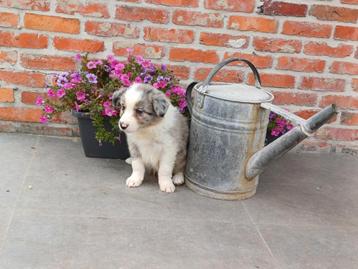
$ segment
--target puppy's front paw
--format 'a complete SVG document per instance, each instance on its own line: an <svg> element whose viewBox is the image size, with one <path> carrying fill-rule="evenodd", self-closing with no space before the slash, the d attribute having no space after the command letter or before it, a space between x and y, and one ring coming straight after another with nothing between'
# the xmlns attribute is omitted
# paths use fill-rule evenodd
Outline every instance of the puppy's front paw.
<svg viewBox="0 0 358 269"><path fill-rule="evenodd" d="M140 186L143 180L137 176L133 175L131 175L126 181L126 185L129 187L136 187Z"/></svg>
<svg viewBox="0 0 358 269"><path fill-rule="evenodd" d="M168 179L167 180L163 180L159 181L160 190L164 192L166 192L170 193L175 191L175 187L172 181L173 180Z"/></svg>
<svg viewBox="0 0 358 269"><path fill-rule="evenodd" d="M172 179L173 183L176 185L180 185L184 183L184 177L183 173L178 173L174 175Z"/></svg>

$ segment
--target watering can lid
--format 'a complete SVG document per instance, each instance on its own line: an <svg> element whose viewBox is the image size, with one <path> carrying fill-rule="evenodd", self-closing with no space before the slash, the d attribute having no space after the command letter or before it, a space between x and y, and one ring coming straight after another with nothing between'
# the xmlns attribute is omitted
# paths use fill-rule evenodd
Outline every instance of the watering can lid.
<svg viewBox="0 0 358 269"><path fill-rule="evenodd" d="M212 97L224 100L236 102L251 103L258 103L269 102L273 100L273 95L267 91L256 87L243 84L210 84L205 87L205 94ZM204 87L200 84L197 85L198 92L203 92L200 88Z"/></svg>

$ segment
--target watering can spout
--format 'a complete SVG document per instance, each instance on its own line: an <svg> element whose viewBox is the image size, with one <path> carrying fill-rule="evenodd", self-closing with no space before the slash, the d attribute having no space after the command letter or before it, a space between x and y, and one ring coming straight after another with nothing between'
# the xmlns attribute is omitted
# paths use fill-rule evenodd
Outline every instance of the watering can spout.
<svg viewBox="0 0 358 269"><path fill-rule="evenodd" d="M270 103L262 103L261 107L268 109L288 119L298 125L288 132L251 156L246 166L246 177L249 181L262 173L269 163L279 158L284 154L313 133L333 116L336 112L336 106L333 104L325 108L311 117L307 121Z"/></svg>

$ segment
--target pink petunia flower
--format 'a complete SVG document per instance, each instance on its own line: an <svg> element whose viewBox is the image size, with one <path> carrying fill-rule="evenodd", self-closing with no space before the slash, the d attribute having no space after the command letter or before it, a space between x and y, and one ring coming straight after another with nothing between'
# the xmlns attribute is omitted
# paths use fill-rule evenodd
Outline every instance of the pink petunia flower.
<svg viewBox="0 0 358 269"><path fill-rule="evenodd" d="M80 111L80 106L76 101L75 103L75 109L77 112Z"/></svg>
<svg viewBox="0 0 358 269"><path fill-rule="evenodd" d="M157 82L153 84L154 87L158 89L162 89L166 87L167 83L164 81L159 81L161 82Z"/></svg>
<svg viewBox="0 0 358 269"><path fill-rule="evenodd" d="M79 92L76 92L76 99L79 101L84 101L86 98L86 96L85 92L81 91L77 91Z"/></svg>
<svg viewBox="0 0 358 269"><path fill-rule="evenodd" d="M74 57L74 60L77 61L81 61L82 58L80 54L76 54Z"/></svg>
<svg viewBox="0 0 358 269"><path fill-rule="evenodd" d="M126 86L130 86L131 84L130 79L129 81L129 76L126 74L122 74L120 77L120 79L123 85Z"/></svg>
<svg viewBox="0 0 358 269"><path fill-rule="evenodd" d="M35 104L39 106L42 105L43 105L44 101L42 97L41 96L37 96L35 103Z"/></svg>
<svg viewBox="0 0 358 269"><path fill-rule="evenodd" d="M45 105L44 110L47 114L50 114L54 112L54 108L49 105Z"/></svg>
<svg viewBox="0 0 358 269"><path fill-rule="evenodd" d="M138 78L137 76L134 80L134 82L138 83L142 83L143 82L142 78L138 76Z"/></svg>
<svg viewBox="0 0 358 269"><path fill-rule="evenodd" d="M61 98L66 95L66 93L64 89L62 88L61 88L57 90L57 94L56 92L58 98Z"/></svg>
<svg viewBox="0 0 358 269"><path fill-rule="evenodd" d="M88 69L95 69L97 65L95 61L89 61L86 66L87 66Z"/></svg>
<svg viewBox="0 0 358 269"><path fill-rule="evenodd" d="M69 90L67 89L71 89L75 86L71 83L65 83L63 87L64 89Z"/></svg>
<svg viewBox="0 0 358 269"><path fill-rule="evenodd" d="M40 123L44 124L48 122L48 117L46 115L42 115L40 118Z"/></svg>
<svg viewBox="0 0 358 269"><path fill-rule="evenodd" d="M48 87L47 92L48 97L51 97L49 98L54 97L56 96L56 95L55 91L53 89L49 88Z"/></svg>
<svg viewBox="0 0 358 269"><path fill-rule="evenodd" d="M106 107L104 111L104 114L110 117L118 115L117 114L117 113L114 109L107 107Z"/></svg>

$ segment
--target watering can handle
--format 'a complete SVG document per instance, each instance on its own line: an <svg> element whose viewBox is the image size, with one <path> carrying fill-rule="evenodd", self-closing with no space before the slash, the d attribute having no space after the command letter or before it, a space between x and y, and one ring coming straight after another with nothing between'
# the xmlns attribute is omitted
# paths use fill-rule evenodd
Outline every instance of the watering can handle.
<svg viewBox="0 0 358 269"><path fill-rule="evenodd" d="M228 58L220 63L212 69L207 78L204 80L202 88L202 93L206 93L207 91L207 87L210 83L212 79L218 71L226 65L232 62L236 61L240 61L244 62L249 66L252 71L254 75L255 81L255 85L257 88L261 88L261 81L260 76L257 69L256 68L251 62L245 59L239 58Z"/></svg>
<svg viewBox="0 0 358 269"><path fill-rule="evenodd" d="M255 81L255 85L257 88L261 88L261 81L260 76L255 66L249 61L245 59L239 58L228 58L220 63L212 69L208 76L204 81L202 86L200 92L204 94L207 93L207 88L209 85L212 79L221 68L230 63L236 61L240 61L244 62L249 66L252 71L254 75ZM192 113L192 91L195 86L198 82L193 82L187 87L186 92L186 98L188 105L188 109L191 115Z"/></svg>

